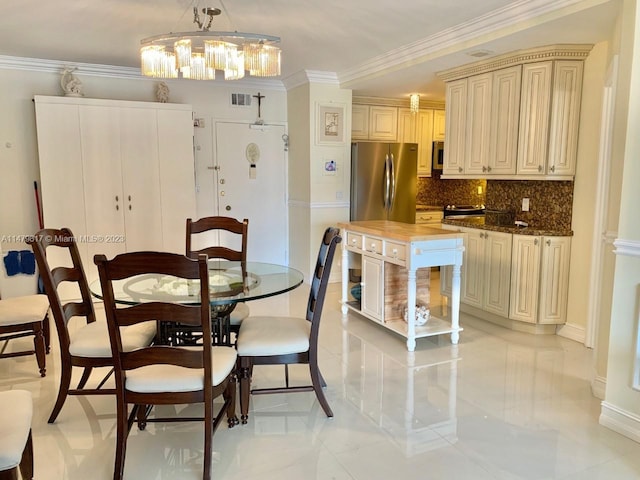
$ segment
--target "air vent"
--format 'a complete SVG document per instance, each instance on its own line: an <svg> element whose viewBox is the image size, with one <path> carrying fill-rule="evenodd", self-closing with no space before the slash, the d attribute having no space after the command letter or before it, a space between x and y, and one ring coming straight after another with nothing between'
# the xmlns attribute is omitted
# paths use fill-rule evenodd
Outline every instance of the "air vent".
<svg viewBox="0 0 640 480"><path fill-rule="evenodd" d="M235 93L231 93L231 104L234 106L250 106L252 98L250 94Z"/></svg>
<svg viewBox="0 0 640 480"><path fill-rule="evenodd" d="M475 50L477 51L468 52L467 55L478 58L485 57L494 53L493 51L487 50Z"/></svg>

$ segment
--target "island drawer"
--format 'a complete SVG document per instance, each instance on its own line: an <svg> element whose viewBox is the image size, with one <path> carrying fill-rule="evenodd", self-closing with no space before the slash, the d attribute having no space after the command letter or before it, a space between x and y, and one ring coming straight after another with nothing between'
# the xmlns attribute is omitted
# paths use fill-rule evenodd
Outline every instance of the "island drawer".
<svg viewBox="0 0 640 480"><path fill-rule="evenodd" d="M397 243L389 241L385 241L385 248L384 255L387 257L403 261L406 260L406 245L401 243Z"/></svg>
<svg viewBox="0 0 640 480"><path fill-rule="evenodd" d="M362 245L363 237L362 235L350 232L347 232L347 244L348 246L353 248L362 249Z"/></svg>
<svg viewBox="0 0 640 480"><path fill-rule="evenodd" d="M382 239L374 237L368 237L368 236L364 238L364 249L368 252L382 254L383 252L383 245Z"/></svg>

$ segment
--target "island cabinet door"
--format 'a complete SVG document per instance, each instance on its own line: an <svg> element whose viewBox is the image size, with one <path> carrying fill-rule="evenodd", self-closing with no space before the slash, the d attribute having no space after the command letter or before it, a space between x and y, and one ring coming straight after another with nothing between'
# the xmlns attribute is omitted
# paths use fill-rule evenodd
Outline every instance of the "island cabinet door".
<svg viewBox="0 0 640 480"><path fill-rule="evenodd" d="M381 322L384 321L383 315L384 309L384 261L364 255L362 258L362 312L367 315Z"/></svg>

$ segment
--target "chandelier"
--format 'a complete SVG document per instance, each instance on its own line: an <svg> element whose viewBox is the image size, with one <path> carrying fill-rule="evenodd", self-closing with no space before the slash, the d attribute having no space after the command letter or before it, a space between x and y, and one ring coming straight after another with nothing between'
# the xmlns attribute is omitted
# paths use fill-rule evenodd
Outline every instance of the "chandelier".
<svg viewBox="0 0 640 480"><path fill-rule="evenodd" d="M281 49L273 45L280 42L280 37L250 33L209 31L214 17L222 12L217 8L203 8L201 12L208 17L208 21L202 22L196 6L194 9L194 23L198 25L199 31L161 34L141 40L141 70L143 75L156 78L180 78L200 80L215 80L216 70L224 72L224 80L242 79L247 71L250 76L265 77L279 76L281 72Z"/></svg>

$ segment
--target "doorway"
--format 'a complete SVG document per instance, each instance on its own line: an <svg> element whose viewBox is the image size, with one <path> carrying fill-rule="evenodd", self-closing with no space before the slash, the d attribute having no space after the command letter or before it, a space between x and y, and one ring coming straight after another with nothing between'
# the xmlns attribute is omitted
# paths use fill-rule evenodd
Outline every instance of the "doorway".
<svg viewBox="0 0 640 480"><path fill-rule="evenodd" d="M286 128L282 125L260 125L219 121L214 124L214 192L217 198L218 215L249 219L248 252L248 260L280 264L288 264L288 226L287 203L286 156L283 139Z"/></svg>

